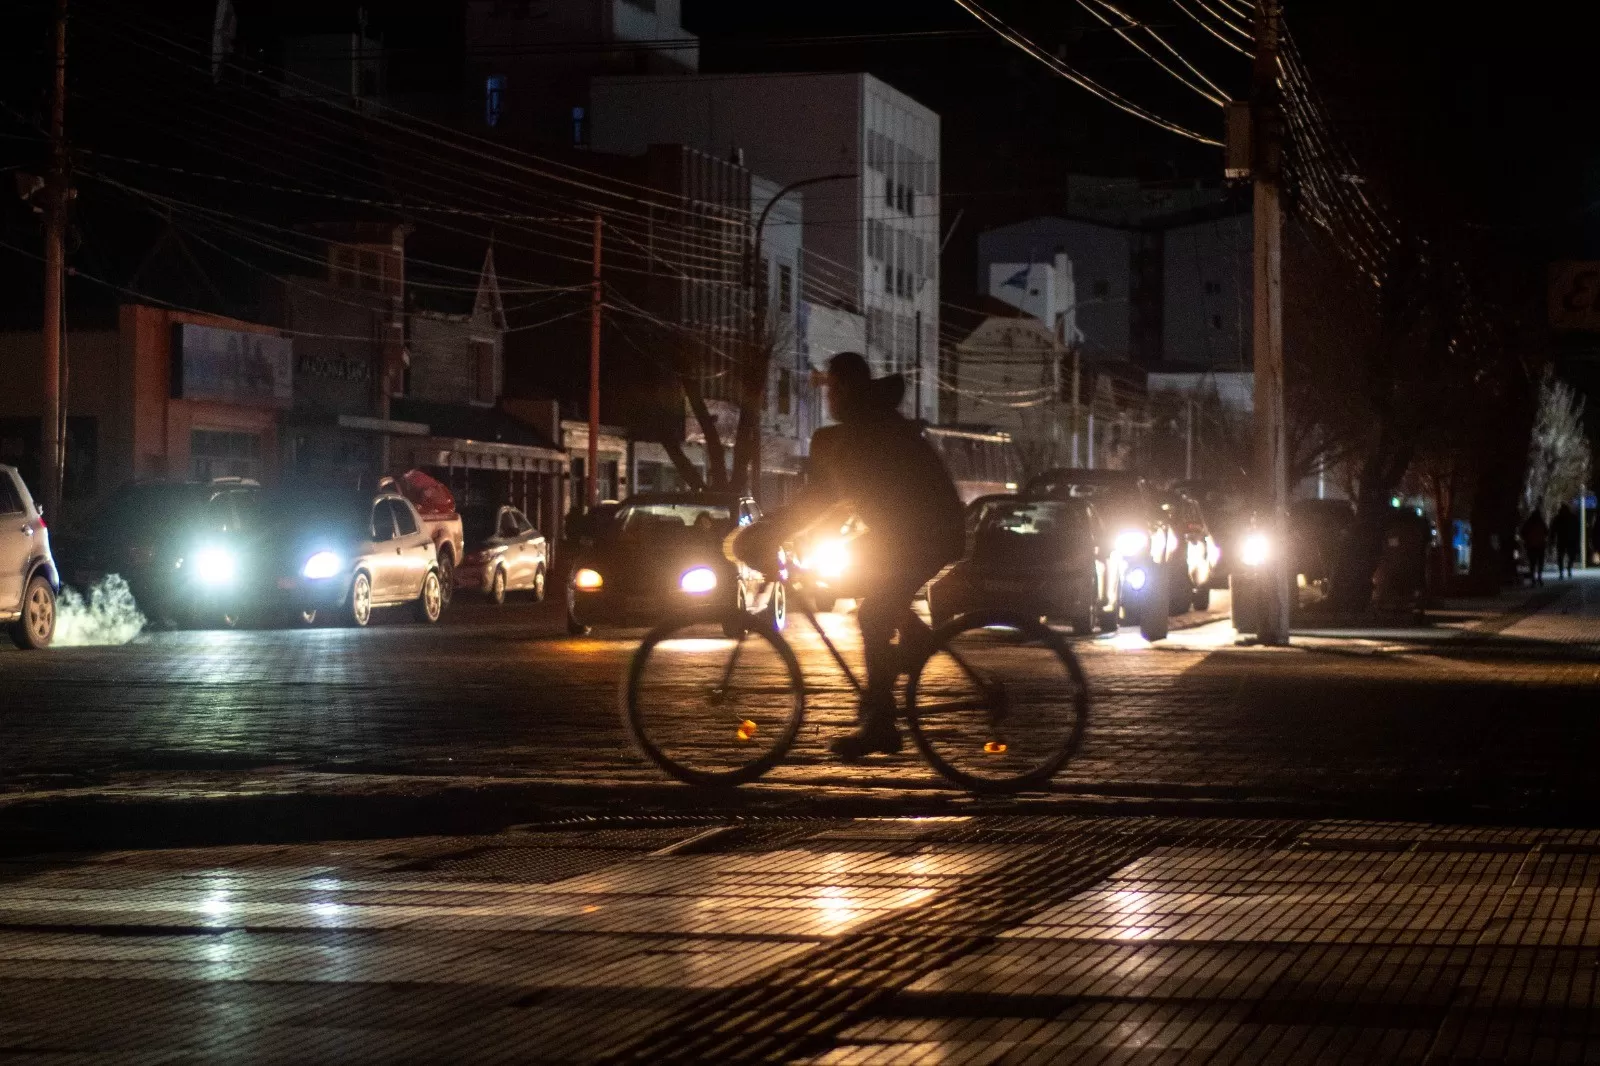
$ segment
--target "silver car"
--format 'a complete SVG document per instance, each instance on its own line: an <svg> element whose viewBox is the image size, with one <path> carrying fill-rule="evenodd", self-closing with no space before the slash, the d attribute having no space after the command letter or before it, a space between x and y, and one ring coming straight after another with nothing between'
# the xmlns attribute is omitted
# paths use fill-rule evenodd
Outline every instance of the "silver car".
<svg viewBox="0 0 1600 1066"><path fill-rule="evenodd" d="M0 623L6 624L11 640L21 649L38 649L48 646L54 637L56 620L56 595L59 589L59 578L50 550L48 531L41 515L19 473L14 467L0 464Z"/></svg>
<svg viewBox="0 0 1600 1066"><path fill-rule="evenodd" d="M437 623L445 606L443 581L434 544L412 504L397 493L329 490L277 489L263 495L260 539L239 567L261 604L309 625L323 618L335 618L356 626L367 626L376 608L408 605L419 622Z"/></svg>

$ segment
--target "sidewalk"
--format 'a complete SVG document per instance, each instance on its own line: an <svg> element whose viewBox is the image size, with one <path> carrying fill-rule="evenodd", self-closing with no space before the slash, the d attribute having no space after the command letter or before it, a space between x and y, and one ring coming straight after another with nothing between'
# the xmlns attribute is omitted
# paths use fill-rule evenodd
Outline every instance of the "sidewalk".
<svg viewBox="0 0 1600 1066"><path fill-rule="evenodd" d="M1436 827L1401 823L998 816L909 820L588 823L479 837L111 854L0 863L0 1049L9 1061L217 1062L792 1061L822 1064L928 1062L1578 1062L1600 1057L1600 831Z"/></svg>

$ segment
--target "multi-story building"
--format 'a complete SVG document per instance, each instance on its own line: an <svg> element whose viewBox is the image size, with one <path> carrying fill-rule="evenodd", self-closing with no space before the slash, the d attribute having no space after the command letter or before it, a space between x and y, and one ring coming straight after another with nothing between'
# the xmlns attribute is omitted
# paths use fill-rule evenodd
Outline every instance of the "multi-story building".
<svg viewBox="0 0 1600 1066"><path fill-rule="evenodd" d="M937 415L937 342L939 323L939 228L940 120L935 113L872 75L825 73L597 77L591 84L588 108L590 145L600 150L635 154L656 143L684 143L726 158L739 157L753 171L783 186L825 178L806 187L801 299L863 315L867 355L876 373L903 372L910 378L906 411L932 419Z"/></svg>

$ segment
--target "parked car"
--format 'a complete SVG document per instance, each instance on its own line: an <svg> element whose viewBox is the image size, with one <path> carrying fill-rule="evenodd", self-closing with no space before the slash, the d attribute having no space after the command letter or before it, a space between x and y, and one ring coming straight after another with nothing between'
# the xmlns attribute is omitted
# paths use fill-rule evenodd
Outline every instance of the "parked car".
<svg viewBox="0 0 1600 1066"><path fill-rule="evenodd" d="M1177 583L1171 591L1175 609L1203 611L1209 609L1212 589L1212 569L1220 557L1220 552L1213 538L1202 509L1197 501L1182 493L1170 492L1160 500L1170 522L1180 538L1183 567L1186 580Z"/></svg>
<svg viewBox="0 0 1600 1066"><path fill-rule="evenodd" d="M513 507L476 506L463 509L460 517L463 526L465 551L454 575L456 587L483 593L492 603L501 604L509 592L530 591L536 603L544 599L548 569L547 542L521 511Z"/></svg>
<svg viewBox="0 0 1600 1066"><path fill-rule="evenodd" d="M621 503L604 527L594 531L589 544L578 549L566 584L568 632L583 636L596 624L648 624L664 616L699 604L717 604L749 611L764 611L769 621L781 629L787 616L783 586L766 582L760 573L726 558L721 545L728 534L760 516L753 499L725 493L658 493L636 495Z"/></svg>
<svg viewBox="0 0 1600 1066"><path fill-rule="evenodd" d="M0 464L0 623L6 624L9 637L19 649L37 649L47 647L55 636L56 598L60 583L50 548L49 531L22 478L14 467Z"/></svg>
<svg viewBox="0 0 1600 1066"><path fill-rule="evenodd" d="M238 608L227 567L255 514L260 485L249 479L219 478L208 482L136 481L121 486L95 511L59 541L58 549L66 583L85 589L111 573L124 578L142 614L157 624L203 625L236 620Z"/></svg>
<svg viewBox="0 0 1600 1066"><path fill-rule="evenodd" d="M434 544L412 504L398 493L329 488L286 487L263 494L261 511L263 518L258 538L237 566L240 586L259 610L305 624L335 618L356 626L367 626L375 609L408 605L419 622L437 623L444 609L443 581Z"/></svg>
<svg viewBox="0 0 1600 1066"><path fill-rule="evenodd" d="M990 503L978 524L969 554L935 580L929 588L929 609L935 625L964 612L989 607L1002 607L1069 623L1075 633L1085 634L1117 628L1125 561L1116 553L1092 504L1080 499L1014 498Z"/></svg>
<svg viewBox="0 0 1600 1066"><path fill-rule="evenodd" d="M1188 596L1188 577L1178 535L1167 512L1160 507L1149 485L1138 475L1124 471L1057 469L1036 476L1027 484L1025 496L1091 501L1106 527L1114 550L1126 562L1121 600L1124 620L1138 622L1142 635L1151 640L1164 638L1169 630L1169 615L1173 612L1175 582Z"/></svg>
<svg viewBox="0 0 1600 1066"><path fill-rule="evenodd" d="M1210 569L1209 586L1213 589L1226 589L1229 584L1229 576L1238 562L1244 539L1252 528L1253 510L1251 493L1241 481L1191 480L1176 483L1171 491L1187 497L1199 504L1210 536L1215 547L1215 560Z"/></svg>
<svg viewBox="0 0 1600 1066"><path fill-rule="evenodd" d="M411 502L428 537L434 543L447 607L455 586L454 571L464 557L464 531L461 517L457 512L454 497L446 485L422 471L413 469L393 478L379 479L378 490L397 492Z"/></svg>

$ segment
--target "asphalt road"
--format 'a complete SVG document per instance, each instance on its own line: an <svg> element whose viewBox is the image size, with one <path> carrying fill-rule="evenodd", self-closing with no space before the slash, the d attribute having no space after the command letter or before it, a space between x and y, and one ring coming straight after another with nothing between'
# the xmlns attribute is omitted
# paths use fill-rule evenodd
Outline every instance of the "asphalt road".
<svg viewBox="0 0 1600 1066"><path fill-rule="evenodd" d="M436 629L389 617L367 630L156 632L119 647L58 648L44 654L0 653L0 805L83 796L355 795L386 789L410 793L458 785L540 787L547 806L560 807L563 794L684 798L631 750L617 715L617 684L639 632L602 630L583 640L566 637L557 605L510 604L500 609L459 600ZM1305 805L1335 813L1582 817L1600 796L1593 691L1600 661L1587 641L1600 640L1600 617L1589 617L1589 586L1581 583L1538 616L1506 615L1449 644L1407 639L1325 642L1290 650L1234 648L1204 627L1152 648L1129 634L1076 642L1091 681L1095 707L1087 745L1056 783L1055 799ZM822 798L942 801L950 792L912 752L858 769L830 761L823 745L854 714L849 692L797 618L790 627L813 689L807 728L791 760L738 802L802 803ZM853 618L832 614L824 619L854 655ZM1558 629L1522 634L1554 618Z"/></svg>

